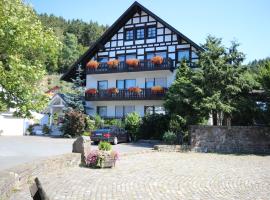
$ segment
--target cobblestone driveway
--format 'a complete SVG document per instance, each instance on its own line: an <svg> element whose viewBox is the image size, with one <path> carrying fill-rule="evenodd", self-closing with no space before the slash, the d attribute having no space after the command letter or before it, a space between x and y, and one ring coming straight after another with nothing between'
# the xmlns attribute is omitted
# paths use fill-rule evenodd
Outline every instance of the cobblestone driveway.
<svg viewBox="0 0 270 200"><path fill-rule="evenodd" d="M56 172L40 178L45 190L51 199L75 199L80 200L89 199L93 200L102 199L193 199L203 200L226 199L230 200L235 199L239 200L256 199L266 200L270 198L270 156L263 156L243 155L245 156L190 153L161 153L155 152L153 153L142 154L123 157L114 169L101 169L73 168L66 171Z"/></svg>

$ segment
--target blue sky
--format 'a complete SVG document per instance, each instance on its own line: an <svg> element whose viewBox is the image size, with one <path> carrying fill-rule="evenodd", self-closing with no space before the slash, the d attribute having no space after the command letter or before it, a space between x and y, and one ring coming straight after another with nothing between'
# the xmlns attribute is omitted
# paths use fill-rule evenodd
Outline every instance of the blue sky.
<svg viewBox="0 0 270 200"><path fill-rule="evenodd" d="M137 0L143 5L159 16L195 42L199 44L204 43L206 36L210 34L222 38L225 45L229 45L231 40L237 40L241 44L240 48L246 55L246 63L252 60L270 57L270 0L194 0L190 1L186 0ZM85 21L93 20L103 24L111 25L135 0L24 0L31 4L38 13L44 13L53 14L57 16L61 16L67 19L81 19Z"/></svg>

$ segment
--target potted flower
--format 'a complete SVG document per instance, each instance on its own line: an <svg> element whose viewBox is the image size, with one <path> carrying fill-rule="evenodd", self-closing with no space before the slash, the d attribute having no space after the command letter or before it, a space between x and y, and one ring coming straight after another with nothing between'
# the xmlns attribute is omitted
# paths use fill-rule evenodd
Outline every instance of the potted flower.
<svg viewBox="0 0 270 200"><path fill-rule="evenodd" d="M142 89L138 87L132 87L128 88L128 91L134 93L138 94L142 92Z"/></svg>
<svg viewBox="0 0 270 200"><path fill-rule="evenodd" d="M164 59L160 56L156 56L152 58L151 61L152 63L158 65L162 64L163 60Z"/></svg>
<svg viewBox="0 0 270 200"><path fill-rule="evenodd" d="M97 89L93 88L89 88L91 89L87 89L85 92L86 94L90 94L91 95L97 94Z"/></svg>
<svg viewBox="0 0 270 200"><path fill-rule="evenodd" d="M86 157L86 161L85 159L86 165L86 166L94 168L110 168L114 167L116 162L119 158L119 154L117 151L113 151L110 143L106 142L100 142L98 149L99 150L92 150Z"/></svg>
<svg viewBox="0 0 270 200"><path fill-rule="evenodd" d="M161 86L154 86L151 88L151 92L155 94L159 93L163 93L164 92L164 88Z"/></svg>
<svg viewBox="0 0 270 200"><path fill-rule="evenodd" d="M90 60L86 65L87 68L92 69L97 69L99 65L100 64L96 61L92 60Z"/></svg>
<svg viewBox="0 0 270 200"><path fill-rule="evenodd" d="M111 60L107 62L107 64L109 67L110 68L116 69L119 63L119 60L115 59L113 60Z"/></svg>
<svg viewBox="0 0 270 200"><path fill-rule="evenodd" d="M128 59L127 61L126 59L126 64L131 67L137 67L139 64L139 60L137 59Z"/></svg>
<svg viewBox="0 0 270 200"><path fill-rule="evenodd" d="M112 87L114 88L109 88L108 91L108 93L113 94L118 94L119 92L118 88Z"/></svg>

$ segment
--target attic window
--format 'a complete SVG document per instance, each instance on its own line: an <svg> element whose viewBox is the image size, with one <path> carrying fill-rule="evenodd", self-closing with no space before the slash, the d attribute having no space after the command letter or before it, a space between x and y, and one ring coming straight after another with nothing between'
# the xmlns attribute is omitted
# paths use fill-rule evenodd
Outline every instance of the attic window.
<svg viewBox="0 0 270 200"><path fill-rule="evenodd" d="M144 28L143 27L141 28L137 28L136 31L136 39L144 39Z"/></svg>
<svg viewBox="0 0 270 200"><path fill-rule="evenodd" d="M156 36L156 27L155 26L151 26L147 28L147 38L155 38Z"/></svg>
<svg viewBox="0 0 270 200"><path fill-rule="evenodd" d="M134 30L132 29L125 29L125 39L126 41L131 40L135 39L134 38Z"/></svg>

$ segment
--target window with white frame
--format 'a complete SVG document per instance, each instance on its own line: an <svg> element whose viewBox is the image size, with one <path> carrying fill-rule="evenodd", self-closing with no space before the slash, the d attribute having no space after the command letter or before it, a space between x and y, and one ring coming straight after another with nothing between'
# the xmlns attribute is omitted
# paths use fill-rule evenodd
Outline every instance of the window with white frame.
<svg viewBox="0 0 270 200"><path fill-rule="evenodd" d="M97 106L97 114L102 117L106 117L107 115L107 106Z"/></svg>
<svg viewBox="0 0 270 200"><path fill-rule="evenodd" d="M115 106L115 117L120 118L124 117L128 114L135 111L135 106L133 105L128 105L126 106Z"/></svg>

